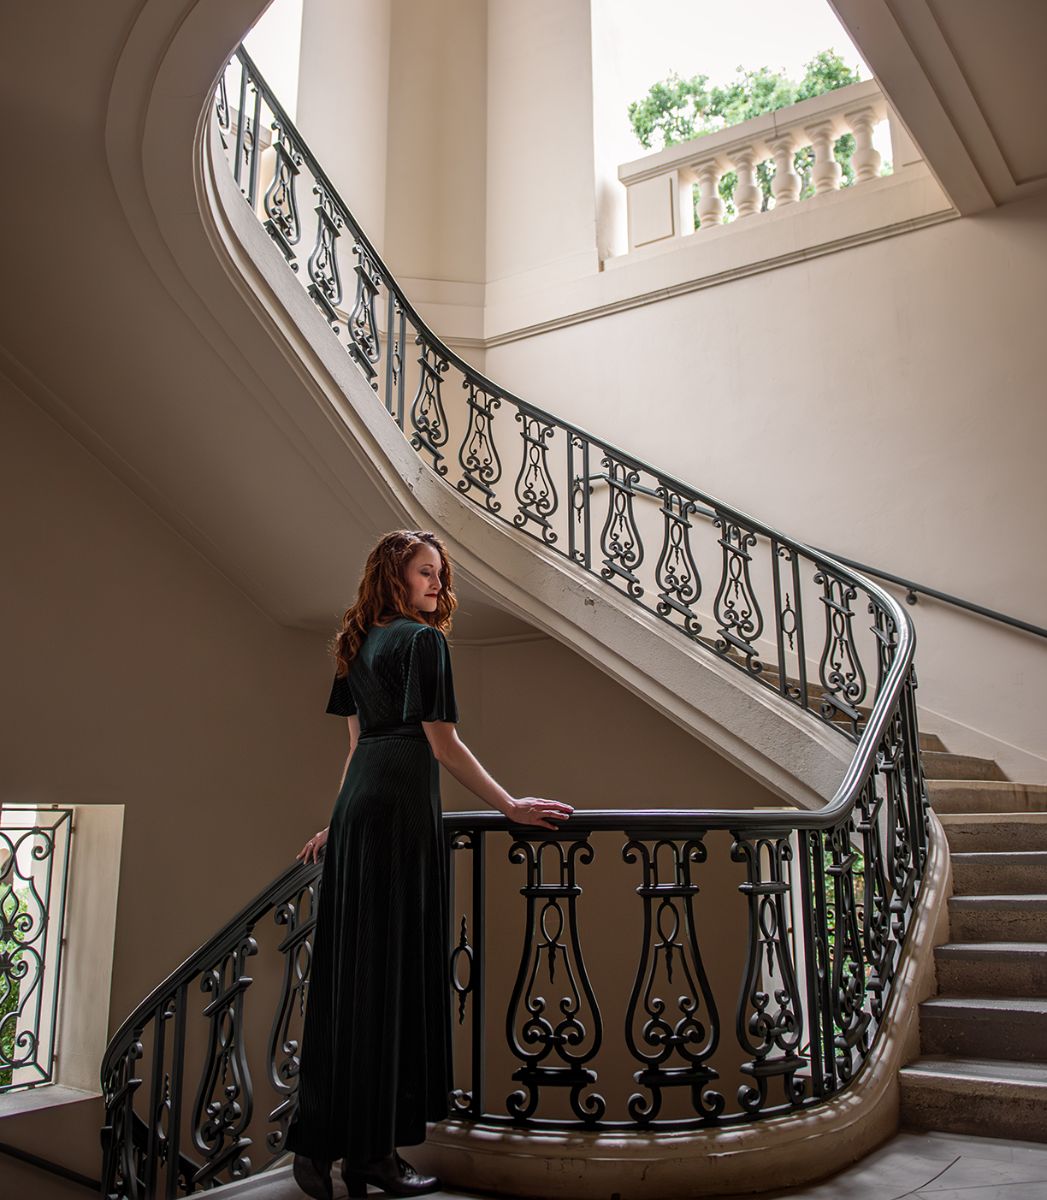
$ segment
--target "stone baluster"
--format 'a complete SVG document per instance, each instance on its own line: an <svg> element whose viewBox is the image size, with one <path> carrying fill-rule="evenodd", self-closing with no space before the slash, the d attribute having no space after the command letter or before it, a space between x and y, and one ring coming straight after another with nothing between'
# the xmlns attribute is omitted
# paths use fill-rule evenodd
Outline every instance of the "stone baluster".
<svg viewBox="0 0 1047 1200"><path fill-rule="evenodd" d="M772 192L776 207L798 201L801 189L801 180L794 168L793 160L795 141L793 132L784 132L767 143L773 154L775 163L775 172L772 184Z"/></svg>
<svg viewBox="0 0 1047 1200"><path fill-rule="evenodd" d="M761 211L762 193L757 181L755 170L756 154L754 146L750 144L738 148L732 155L732 163L737 175L737 183L733 197L738 218L753 215Z"/></svg>
<svg viewBox="0 0 1047 1200"><path fill-rule="evenodd" d="M701 230L717 227L723 223L725 212L725 206L719 194L718 186L723 169L723 165L719 157L696 162L693 169L698 179L699 189L699 203L698 212Z"/></svg>
<svg viewBox="0 0 1047 1200"><path fill-rule="evenodd" d="M833 123L828 120L807 126L805 131L811 142L814 152L814 161L812 179L816 195L837 190L840 184L842 170L833 153L835 139Z"/></svg>
<svg viewBox="0 0 1047 1200"><path fill-rule="evenodd" d="M876 111L871 106L844 115L855 137L856 148L852 161L856 176L856 182L864 182L878 177L882 157L872 144L872 131L877 119Z"/></svg>

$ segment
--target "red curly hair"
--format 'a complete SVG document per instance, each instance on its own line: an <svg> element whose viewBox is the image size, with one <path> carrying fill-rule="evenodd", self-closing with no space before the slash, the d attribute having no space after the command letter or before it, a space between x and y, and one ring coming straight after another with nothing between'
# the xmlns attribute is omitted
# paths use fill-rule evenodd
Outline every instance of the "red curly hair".
<svg viewBox="0 0 1047 1200"><path fill-rule="evenodd" d="M430 531L394 530L384 535L369 553L358 588L357 600L343 614L340 630L333 640L331 648L337 663L336 675L345 676L369 628L377 624L384 625L398 615L431 625L445 633L450 630L452 614L458 605L453 590L452 565L440 538ZM431 545L440 555L442 572L436 612L422 613L410 607L408 589L404 579L405 568L421 544Z"/></svg>

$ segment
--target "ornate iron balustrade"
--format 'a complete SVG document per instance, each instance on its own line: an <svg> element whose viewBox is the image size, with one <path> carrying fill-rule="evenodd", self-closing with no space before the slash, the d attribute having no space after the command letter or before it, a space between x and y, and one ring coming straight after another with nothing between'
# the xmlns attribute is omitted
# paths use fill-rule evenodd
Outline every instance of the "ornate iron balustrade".
<svg viewBox="0 0 1047 1200"><path fill-rule="evenodd" d="M103 1131L103 1196L140 1200L187 1195L264 1170L280 1159L293 1108L300 1026L308 979L319 865L296 865L277 878L143 1001L112 1038L103 1060L101 1076L107 1119ZM249 1133L262 1100L261 1079L266 1085L265 1134L258 1151Z"/></svg>
<svg viewBox="0 0 1047 1200"><path fill-rule="evenodd" d="M927 851L926 800L919 763L909 637L895 643L884 686L896 697L889 711L875 713L837 797L821 812L652 809L578 812L554 831L512 826L496 813L444 814L452 906L448 973L456 1022L455 1077L448 1118L528 1128L677 1130L734 1125L807 1108L841 1091L859 1072L882 1022L921 882ZM122 1200L183 1196L265 1170L280 1159L294 1102L320 867L296 865L280 877L149 995L112 1039L101 1069L108 1118L103 1133L103 1193ZM516 888L525 898L522 937L518 907L504 903ZM619 913L606 903L610 890L619 898ZM733 944L723 930L747 931ZM504 1041L487 1033L502 1025Z"/></svg>
<svg viewBox="0 0 1047 1200"><path fill-rule="evenodd" d="M500 389L453 354L422 323L241 48L234 113L220 83L216 116L244 195L417 452L468 499L668 623L685 642L721 658L856 744L837 794L822 809L578 811L555 831L512 827L494 812L444 815L454 929L449 932L449 980L457 1021L452 1119L541 1128L683 1129L734 1125L802 1109L835 1094L859 1073L883 1020L927 858L926 797L918 751L912 623L901 603L854 571ZM293 1105L319 868L294 867L282 876L146 999L115 1036L102 1064L106 1106L104 1189L109 1197L174 1197L263 1170L279 1158ZM306 178L316 199L311 223L302 220L296 195ZM497 890L517 886L526 903L520 940L518 911ZM271 151L259 150L263 117L273 129ZM488 870L492 861L518 868L518 880ZM343 304L343 277L354 278L352 298ZM640 494L660 501L638 511ZM746 931L731 945L722 930ZM452 378L462 403L450 404Z"/></svg>
<svg viewBox="0 0 1047 1200"><path fill-rule="evenodd" d="M869 672L892 617L893 602L833 558L798 544L773 529L578 427L517 398L475 370L439 340L415 311L242 47L219 83L215 113L240 188L303 285L421 458L483 510L609 585L681 634L857 742L874 691ZM875 609L873 630L858 628L859 602ZM302 213L299 196L308 188L316 200L310 220ZM636 505L640 496L655 498L658 505ZM238 111L225 97L238 96ZM263 148L270 127L271 148Z"/></svg>
<svg viewBox="0 0 1047 1200"><path fill-rule="evenodd" d="M72 808L5 805L0 810L0 1093L53 1082L66 898L72 834Z"/></svg>

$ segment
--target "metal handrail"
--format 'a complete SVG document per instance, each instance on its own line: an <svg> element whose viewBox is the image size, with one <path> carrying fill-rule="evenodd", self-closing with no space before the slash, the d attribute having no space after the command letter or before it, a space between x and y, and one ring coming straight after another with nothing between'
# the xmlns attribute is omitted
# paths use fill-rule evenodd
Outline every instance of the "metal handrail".
<svg viewBox="0 0 1047 1200"><path fill-rule="evenodd" d="M905 602L910 605L916 605L921 594L958 608L1042 638L1047 638L1047 628L1003 613L971 601L839 554L833 551L818 549L826 557L866 575L881 579L905 589L906 593ZM716 511L705 506L698 506L693 510L696 514L711 520L717 517ZM637 485L634 489L636 493L657 501L660 497L654 490ZM606 475L591 475L589 481L591 485L597 482L608 483Z"/></svg>
<svg viewBox="0 0 1047 1200"><path fill-rule="evenodd" d="M1047 628L1034 624L951 594L869 565L836 555L834 560L864 574L874 576L906 589L906 603L916 605L919 595L925 595L950 605L1041 638L1047 638Z"/></svg>
<svg viewBox="0 0 1047 1200"><path fill-rule="evenodd" d="M101 1189L101 1181L46 1158L4 1142L0 1142L0 1153L38 1169L42 1170L92 1191L97 1195Z"/></svg>

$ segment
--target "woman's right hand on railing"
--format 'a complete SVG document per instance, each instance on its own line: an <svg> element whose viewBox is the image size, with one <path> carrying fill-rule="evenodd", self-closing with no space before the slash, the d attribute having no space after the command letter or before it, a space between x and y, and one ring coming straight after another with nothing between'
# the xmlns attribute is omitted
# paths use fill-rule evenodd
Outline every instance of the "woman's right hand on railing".
<svg viewBox="0 0 1047 1200"><path fill-rule="evenodd" d="M308 840L295 857L307 864L311 862L316 863L319 859L320 852L327 843L329 827L325 827Z"/></svg>

